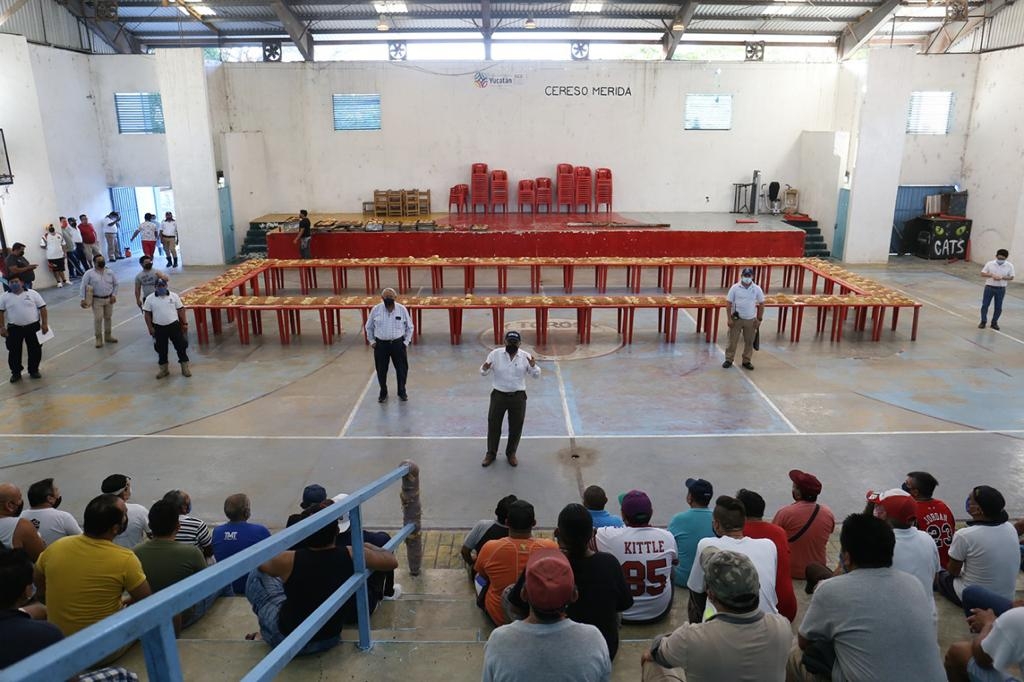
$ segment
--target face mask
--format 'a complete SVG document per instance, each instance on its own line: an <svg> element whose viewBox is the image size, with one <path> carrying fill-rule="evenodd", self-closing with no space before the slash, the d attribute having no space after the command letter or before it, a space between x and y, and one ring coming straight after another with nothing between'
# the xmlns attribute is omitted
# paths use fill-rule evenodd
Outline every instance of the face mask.
<svg viewBox="0 0 1024 682"><path fill-rule="evenodd" d="M19 283L10 283L9 286L11 293L17 294L21 293L22 289L22 285Z"/></svg>
<svg viewBox="0 0 1024 682"><path fill-rule="evenodd" d="M55 232L55 228L50 227L48 230L50 234L54 234Z"/></svg>
<svg viewBox="0 0 1024 682"><path fill-rule="evenodd" d="M22 501L18 506L14 516L20 516L23 510L24 506L24 501Z"/></svg>
<svg viewBox="0 0 1024 682"><path fill-rule="evenodd" d="M153 265L153 264L148 262L143 264L143 269L148 271L152 269Z"/></svg>
<svg viewBox="0 0 1024 682"><path fill-rule="evenodd" d="M1003 259L997 258L996 260L997 264L1001 265L1005 263L1006 262L1005 259Z"/></svg>
<svg viewBox="0 0 1024 682"><path fill-rule="evenodd" d="M59 508L59 507L62 502L62 496L58 496L53 502L51 507L55 509Z"/></svg>
<svg viewBox="0 0 1024 682"><path fill-rule="evenodd" d="M509 343L511 344L506 344L506 351L511 355L515 355L518 350L518 345Z"/></svg>
<svg viewBox="0 0 1024 682"><path fill-rule="evenodd" d="M972 496L968 495L965 502L965 509L969 516L970 514L971 501L971 497Z"/></svg>
<svg viewBox="0 0 1024 682"><path fill-rule="evenodd" d="M745 276L741 278L741 282L744 284L751 284L753 280L752 277L747 277Z"/></svg>
<svg viewBox="0 0 1024 682"><path fill-rule="evenodd" d="M900 487L903 491L909 493L907 494L912 494L911 491L910 487L908 486L906 482L903 482Z"/></svg>
<svg viewBox="0 0 1024 682"><path fill-rule="evenodd" d="M384 297L383 300L386 306L390 308L394 305L395 301L395 299L391 297Z"/></svg>
<svg viewBox="0 0 1024 682"><path fill-rule="evenodd" d="M95 260L94 262L95 268L99 269L103 269L106 263L102 260Z"/></svg>
<svg viewBox="0 0 1024 682"><path fill-rule="evenodd" d="M156 286L155 289L155 294L158 296L167 296L169 293L167 286Z"/></svg>

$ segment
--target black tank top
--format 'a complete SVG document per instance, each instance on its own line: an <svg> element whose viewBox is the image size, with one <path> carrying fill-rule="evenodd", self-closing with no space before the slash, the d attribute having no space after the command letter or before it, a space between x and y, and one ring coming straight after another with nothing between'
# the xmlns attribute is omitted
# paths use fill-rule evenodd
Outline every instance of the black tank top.
<svg viewBox="0 0 1024 682"><path fill-rule="evenodd" d="M474 549L479 553L483 546L489 541L503 538L508 536L509 530L507 526L504 526L498 523L494 523L484 534L480 540L477 543Z"/></svg>
<svg viewBox="0 0 1024 682"><path fill-rule="evenodd" d="M286 599L279 612L279 627L282 634L288 635L307 617L327 600L329 596L354 574L354 565L346 547L336 547L329 550L298 549L295 553L293 571L284 586ZM326 639L340 635L347 614L355 621L355 599L350 599L320 630L314 637L313 641Z"/></svg>

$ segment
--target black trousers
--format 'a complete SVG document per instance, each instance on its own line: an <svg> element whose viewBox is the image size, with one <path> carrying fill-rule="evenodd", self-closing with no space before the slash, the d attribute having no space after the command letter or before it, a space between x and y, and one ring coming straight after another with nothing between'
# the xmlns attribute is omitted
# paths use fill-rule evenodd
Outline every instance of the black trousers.
<svg viewBox="0 0 1024 682"><path fill-rule="evenodd" d="M172 343L177 354L179 362L190 362L186 351L188 343L179 322L176 321L168 325L154 325L154 336L155 340L154 347L158 355L158 361L160 365L168 364L168 342Z"/></svg>
<svg viewBox="0 0 1024 682"><path fill-rule="evenodd" d="M507 411L508 415L508 438L506 448L506 456L516 454L522 432L525 415L527 396L525 391L518 391L510 393L502 392L495 389L491 392L488 419L487 456L496 456L501 436L502 425Z"/></svg>
<svg viewBox="0 0 1024 682"><path fill-rule="evenodd" d="M396 370L398 395L406 395L406 382L408 371L407 351L403 337L391 341L375 340L374 353L375 366L381 395L387 395L387 379L389 367L389 363L393 363Z"/></svg>
<svg viewBox="0 0 1024 682"><path fill-rule="evenodd" d="M8 335L6 341L8 352L8 364L12 374L19 374L23 371L22 360L22 344L26 345L28 349L28 371L33 374L38 372L42 354L42 350L36 334L41 329L40 322L27 325L19 325L7 324Z"/></svg>

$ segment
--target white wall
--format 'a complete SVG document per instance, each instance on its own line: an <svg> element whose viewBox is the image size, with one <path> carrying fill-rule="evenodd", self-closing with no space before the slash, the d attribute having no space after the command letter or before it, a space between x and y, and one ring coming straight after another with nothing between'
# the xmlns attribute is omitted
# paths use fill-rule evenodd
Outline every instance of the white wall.
<svg viewBox="0 0 1024 682"><path fill-rule="evenodd" d="M799 138L803 129L824 130L832 127L837 65L804 65L635 62L613 63L501 63L490 74L522 74L521 86L478 88L467 63L433 63L413 70L409 65L336 63L226 64L223 68L223 96L210 102L219 132L263 132L266 146L268 185L273 210L358 211L377 188L430 188L435 209L443 210L450 185L468 181L470 163L481 161L509 171L510 180L553 175L556 163L610 167L615 175L616 210L728 210L732 203L732 182L748 181L754 167L763 170L765 179L795 184L799 171ZM382 131L333 132L331 113L332 93L382 93ZM734 94L734 118L732 131L683 131L684 96L689 92ZM551 97L544 94L546 85L631 87L631 97ZM242 210L234 215L239 225L259 213ZM253 191L234 180L232 192ZM786 98L777 96L780 82L786 84Z"/></svg>
<svg viewBox="0 0 1024 682"><path fill-rule="evenodd" d="M57 206L61 215L77 217L84 213L95 219L110 212L111 207L103 160L103 150L98 132L99 126L94 97L91 88L89 57L79 53L33 45L28 46L38 95L49 164L53 180Z"/></svg>
<svg viewBox="0 0 1024 682"><path fill-rule="evenodd" d="M113 94L120 92L161 92L156 70L156 58L149 55L94 55L90 57L93 91L98 117L100 138L103 148L103 161L107 184L112 187L123 186L170 186L170 177L166 136L157 134L119 135Z"/></svg>
<svg viewBox="0 0 1024 682"><path fill-rule="evenodd" d="M48 273L42 250L38 246L44 225L56 222L58 212L52 175L50 170L37 89L27 42L24 37L0 33L0 126L3 129L14 180L13 186L0 187L0 219L9 245L18 242L26 243L26 258L40 265L37 272L38 287L47 286L55 282Z"/></svg>
<svg viewBox="0 0 1024 682"><path fill-rule="evenodd" d="M243 132L241 133L225 133L220 146L223 151L225 178L231 193L233 215L235 219L235 241L236 251L240 249L245 239L249 219L275 211L271 197L266 148L262 132Z"/></svg>
<svg viewBox="0 0 1024 682"><path fill-rule="evenodd" d="M818 132L804 131L801 136L801 161L798 185L800 192L800 211L809 215L816 220L826 243L832 247L838 206L839 189L843 184L849 146L849 132Z"/></svg>

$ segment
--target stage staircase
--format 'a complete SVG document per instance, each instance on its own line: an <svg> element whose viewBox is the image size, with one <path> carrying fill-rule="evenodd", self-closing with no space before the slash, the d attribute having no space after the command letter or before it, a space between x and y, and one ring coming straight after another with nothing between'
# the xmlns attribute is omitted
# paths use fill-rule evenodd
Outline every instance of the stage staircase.
<svg viewBox="0 0 1024 682"><path fill-rule="evenodd" d="M242 260L267 257L267 248L266 227L259 223L250 223L241 249L240 256Z"/></svg>
<svg viewBox="0 0 1024 682"><path fill-rule="evenodd" d="M819 227L816 221L786 221L791 225L798 227L805 231L804 252L804 257L830 258L830 252Z"/></svg>

